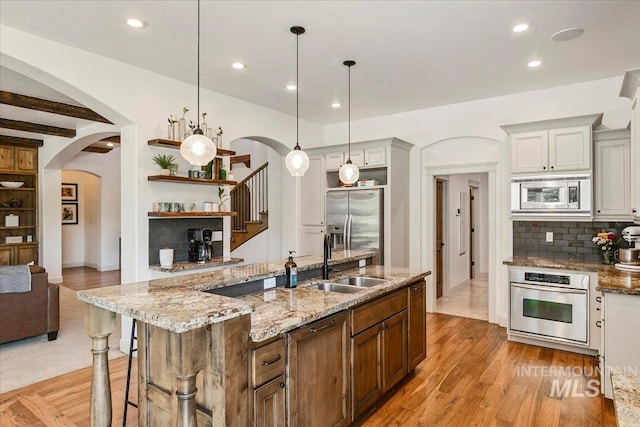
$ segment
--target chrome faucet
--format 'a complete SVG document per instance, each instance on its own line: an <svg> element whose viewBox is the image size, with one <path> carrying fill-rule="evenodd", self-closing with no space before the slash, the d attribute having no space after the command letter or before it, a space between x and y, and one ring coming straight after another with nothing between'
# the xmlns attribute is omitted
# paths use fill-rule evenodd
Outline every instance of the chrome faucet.
<svg viewBox="0 0 640 427"><path fill-rule="evenodd" d="M331 236L328 234L326 234L324 240L323 263L322 278L325 280L329 279L329 272L328 261L331 257Z"/></svg>

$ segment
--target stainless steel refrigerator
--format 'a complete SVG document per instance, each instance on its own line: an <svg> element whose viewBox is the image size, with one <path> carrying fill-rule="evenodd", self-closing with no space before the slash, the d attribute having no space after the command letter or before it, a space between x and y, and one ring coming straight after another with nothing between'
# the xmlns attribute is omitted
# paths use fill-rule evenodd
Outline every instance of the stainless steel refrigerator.
<svg viewBox="0 0 640 427"><path fill-rule="evenodd" d="M331 236L332 249L363 250L377 251L377 263L381 265L384 263L383 250L384 223L383 218L383 189L372 189L329 190L326 194L326 219L327 235Z"/></svg>

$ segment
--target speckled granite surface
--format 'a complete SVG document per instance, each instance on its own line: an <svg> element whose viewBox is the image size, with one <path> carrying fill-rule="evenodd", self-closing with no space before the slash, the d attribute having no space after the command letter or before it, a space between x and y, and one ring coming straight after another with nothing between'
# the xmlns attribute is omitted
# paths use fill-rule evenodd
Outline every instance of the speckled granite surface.
<svg viewBox="0 0 640 427"><path fill-rule="evenodd" d="M160 271L170 273L216 267L227 265L243 263L244 259L240 258L226 257L220 257L218 258L214 258L208 262L200 264L195 262L190 262L186 261L173 263L172 267L163 267L158 264L149 265L150 270Z"/></svg>
<svg viewBox="0 0 640 427"><path fill-rule="evenodd" d="M252 339L262 340L296 327L309 321L341 310L366 299L407 283L407 279L424 277L430 273L411 273L403 269L385 269L381 267L370 267L354 270L395 280L383 285L355 294L326 293L322 291L303 289L304 283L294 290L275 289L275 303L264 302L260 304L250 298L232 298L206 293L201 291L229 286L284 274L285 259L277 263L261 263L181 276L87 290L78 292L78 298L87 303L178 333L246 314L252 313ZM334 251L329 265L333 265L371 257L374 253L361 251ZM300 272L322 266L322 256L308 256L295 259Z"/></svg>
<svg viewBox="0 0 640 427"><path fill-rule="evenodd" d="M616 412L616 416L618 427L635 427L640 425L640 374L636 372L632 372L625 370L619 370L611 369L611 376L613 390L614 404Z"/></svg>
<svg viewBox="0 0 640 427"><path fill-rule="evenodd" d="M610 292L633 295L640 295L640 272L629 272L618 270L612 265L605 265L600 263L588 262L558 261L541 258L511 257L502 262L507 265L546 268L552 268L570 270L594 272L598 273L598 285L597 289L603 292Z"/></svg>
<svg viewBox="0 0 640 427"><path fill-rule="evenodd" d="M333 276L326 282L333 282L341 278L356 275L363 275L390 280L374 287L364 288L359 292L348 294L315 290L306 287L324 280L312 280L302 283L295 289L278 288L236 298L251 305L252 311L250 338L255 342L262 341L339 311L346 309L355 305L403 286L411 281L420 280L431 274L430 272L418 273L412 273L407 269L378 266L369 266L352 270Z"/></svg>

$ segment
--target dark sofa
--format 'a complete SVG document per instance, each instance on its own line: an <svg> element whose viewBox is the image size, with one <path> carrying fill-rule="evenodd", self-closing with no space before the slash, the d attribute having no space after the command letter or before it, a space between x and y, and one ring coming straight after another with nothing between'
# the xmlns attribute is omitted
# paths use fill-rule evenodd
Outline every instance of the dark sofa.
<svg viewBox="0 0 640 427"><path fill-rule="evenodd" d="M0 344L47 333L49 341L56 340L59 328L59 288L57 284L48 284L48 274L42 266L30 266L31 276L31 291L23 293L12 293L0 294Z"/></svg>

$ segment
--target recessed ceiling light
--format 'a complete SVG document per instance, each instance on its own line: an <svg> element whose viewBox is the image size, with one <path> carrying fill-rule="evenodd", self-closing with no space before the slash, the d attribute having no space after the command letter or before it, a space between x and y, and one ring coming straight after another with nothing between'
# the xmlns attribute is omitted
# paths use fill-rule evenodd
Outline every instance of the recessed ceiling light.
<svg viewBox="0 0 640 427"><path fill-rule="evenodd" d="M529 27L528 24L523 23L521 24L515 25L512 29L512 31L518 33L526 31Z"/></svg>
<svg viewBox="0 0 640 427"><path fill-rule="evenodd" d="M293 91L297 89L296 85L290 84L286 86L286 89L290 91Z"/></svg>
<svg viewBox="0 0 640 427"><path fill-rule="evenodd" d="M531 68L535 68L540 66L541 65L541 61L539 60L533 60L529 62L528 65Z"/></svg>
<svg viewBox="0 0 640 427"><path fill-rule="evenodd" d="M105 145L108 147L112 147L115 145L111 142L109 142Z"/></svg>
<svg viewBox="0 0 640 427"><path fill-rule="evenodd" d="M236 69L243 69L247 66L245 64L238 62L236 62L232 64L232 67Z"/></svg>
<svg viewBox="0 0 640 427"><path fill-rule="evenodd" d="M147 26L147 23L141 20L134 18L130 18L126 21L128 25L134 28L143 28Z"/></svg>
<svg viewBox="0 0 640 427"><path fill-rule="evenodd" d="M342 105L338 102L335 102L331 104L332 108L338 108Z"/></svg>
<svg viewBox="0 0 640 427"><path fill-rule="evenodd" d="M556 42L567 41L572 40L581 36L584 32L583 28L568 28L557 32L552 35L551 39Z"/></svg>

